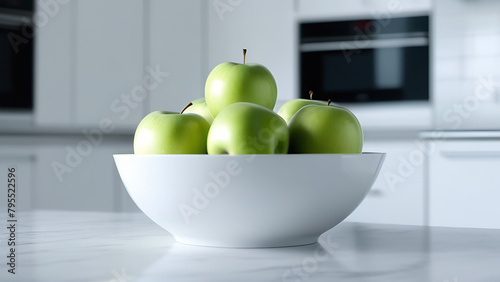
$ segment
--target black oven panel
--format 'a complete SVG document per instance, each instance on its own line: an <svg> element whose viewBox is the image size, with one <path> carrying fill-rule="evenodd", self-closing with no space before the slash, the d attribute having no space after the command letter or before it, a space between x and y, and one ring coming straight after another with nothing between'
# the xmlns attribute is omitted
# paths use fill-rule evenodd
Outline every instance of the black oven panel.
<svg viewBox="0 0 500 282"><path fill-rule="evenodd" d="M383 22L375 20L365 20L319 23L302 23L300 27L300 69L301 97L308 98L308 90L313 90L317 99L351 103L375 102L382 101L429 100L429 67L428 16L407 18L398 18Z"/></svg>
<svg viewBox="0 0 500 282"><path fill-rule="evenodd" d="M0 2L0 110L9 109L33 110L33 62L34 44L32 19L33 1L20 1L8 0Z"/></svg>

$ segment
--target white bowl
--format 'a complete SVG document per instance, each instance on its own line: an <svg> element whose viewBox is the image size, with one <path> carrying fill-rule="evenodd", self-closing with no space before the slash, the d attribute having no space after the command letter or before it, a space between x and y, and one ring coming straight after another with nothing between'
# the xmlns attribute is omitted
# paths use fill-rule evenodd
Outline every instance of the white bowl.
<svg viewBox="0 0 500 282"><path fill-rule="evenodd" d="M240 155L236 156L224 155L114 155L115 162L126 189L139 208L151 219L172 234L178 242L197 245L225 247L275 247L301 245L315 243L320 235L332 228L343 220L358 206L372 186L385 158L385 153L364 153L362 154L307 154L285 155Z"/></svg>

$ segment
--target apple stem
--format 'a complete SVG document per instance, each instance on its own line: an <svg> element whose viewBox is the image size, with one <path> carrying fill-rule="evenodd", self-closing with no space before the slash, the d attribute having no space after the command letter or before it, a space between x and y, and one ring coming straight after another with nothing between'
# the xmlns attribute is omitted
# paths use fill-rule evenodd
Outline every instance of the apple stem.
<svg viewBox="0 0 500 282"><path fill-rule="evenodd" d="M191 102L190 103L186 105L180 113L180 114L184 114L182 113L188 108L194 104Z"/></svg>
<svg viewBox="0 0 500 282"><path fill-rule="evenodd" d="M246 57L247 49L243 49L243 64L245 64Z"/></svg>
<svg viewBox="0 0 500 282"><path fill-rule="evenodd" d="M330 100L332 99L328 99L328 105L329 107L332 101Z"/></svg>
<svg viewBox="0 0 500 282"><path fill-rule="evenodd" d="M311 89L309 92L309 96L310 100L313 100L313 92Z"/></svg>

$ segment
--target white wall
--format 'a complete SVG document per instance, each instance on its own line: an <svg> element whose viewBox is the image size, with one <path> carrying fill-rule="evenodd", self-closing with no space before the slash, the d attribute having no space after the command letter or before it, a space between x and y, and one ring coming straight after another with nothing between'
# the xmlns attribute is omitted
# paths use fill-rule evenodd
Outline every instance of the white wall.
<svg viewBox="0 0 500 282"><path fill-rule="evenodd" d="M500 2L494 1L439 0L435 2L432 28L433 60L433 94L435 118L435 127L445 129L500 129L500 98L500 56ZM483 83L483 79L490 80L497 82L490 94L487 86L478 93L478 89Z"/></svg>

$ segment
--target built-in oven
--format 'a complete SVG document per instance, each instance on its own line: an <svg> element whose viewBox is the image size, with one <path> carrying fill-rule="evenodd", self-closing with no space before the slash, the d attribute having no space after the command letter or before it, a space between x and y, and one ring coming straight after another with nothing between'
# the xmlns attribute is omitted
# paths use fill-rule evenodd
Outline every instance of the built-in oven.
<svg viewBox="0 0 500 282"><path fill-rule="evenodd" d="M32 110L33 108L33 49L34 44L33 19L33 1L25 0L20 1L12 0L0 1L0 110Z"/></svg>
<svg viewBox="0 0 500 282"><path fill-rule="evenodd" d="M305 98L309 97L308 90L313 90L316 99L358 104L371 102L406 101L429 101L429 16L415 16L411 17L320 22L300 22L300 95Z"/></svg>

